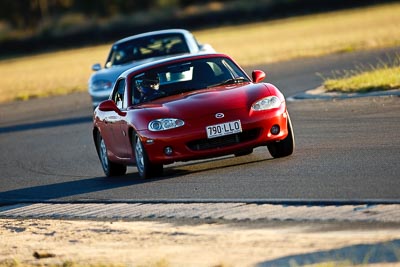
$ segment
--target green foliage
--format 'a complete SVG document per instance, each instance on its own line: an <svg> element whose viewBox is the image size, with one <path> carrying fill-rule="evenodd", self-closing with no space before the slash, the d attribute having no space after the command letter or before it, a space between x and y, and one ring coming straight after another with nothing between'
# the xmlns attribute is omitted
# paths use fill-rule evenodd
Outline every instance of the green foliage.
<svg viewBox="0 0 400 267"><path fill-rule="evenodd" d="M58 17L70 12L75 13L79 13L83 16L88 17L94 16L101 17L108 17L119 14L124 14L157 8L174 7L182 6L184 2L189 2L182 0L156 0L136 1L114 0L87 0L83 1L75 0L54 0L50 1L46 0L27 0L23 1L7 0L0 0L0 18L6 21L16 28L20 29L35 28L44 20L55 17ZM202 3L203 1L188 1Z"/></svg>

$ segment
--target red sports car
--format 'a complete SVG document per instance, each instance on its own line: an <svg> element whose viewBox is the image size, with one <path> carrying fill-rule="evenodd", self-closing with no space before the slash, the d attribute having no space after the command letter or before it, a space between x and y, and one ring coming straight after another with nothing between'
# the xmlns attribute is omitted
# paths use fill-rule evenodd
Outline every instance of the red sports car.
<svg viewBox="0 0 400 267"><path fill-rule="evenodd" d="M124 175L128 165L136 165L139 175L144 178L162 175L163 165L181 161L209 158L232 154L238 156L250 154L255 147L266 146L273 157L277 158L292 155L295 145L293 129L283 94L272 84L262 82L266 74L259 70L253 70L251 79L229 56L221 54L202 54L181 56L157 61L129 69L118 77L109 99L101 103L94 112L93 138L104 172L108 176Z"/></svg>

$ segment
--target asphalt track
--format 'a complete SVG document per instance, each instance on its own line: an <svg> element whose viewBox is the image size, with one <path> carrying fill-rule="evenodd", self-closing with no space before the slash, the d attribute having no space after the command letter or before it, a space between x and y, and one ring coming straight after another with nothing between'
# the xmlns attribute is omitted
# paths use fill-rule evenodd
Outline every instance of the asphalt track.
<svg viewBox="0 0 400 267"><path fill-rule="evenodd" d="M164 177L147 180L140 179L134 167L129 168L126 176L114 178L104 178L91 137L91 114L90 99L86 93L78 93L67 96L3 104L0 107L0 204L35 202L136 202L145 201L164 202L184 201L202 202L313 203L400 203L400 100L399 96L385 97L371 97L342 100L305 100L288 102L288 107L292 118L296 139L296 151L290 158L272 159L266 147L257 148L252 155L241 157L227 157L210 160L180 163L166 166ZM397 52L399 48L333 55L315 59L306 59L254 67L246 69L264 69L267 73L267 80L276 85L289 97L319 86L322 80L315 72L328 76L333 70L352 69L356 65L373 63Z"/></svg>

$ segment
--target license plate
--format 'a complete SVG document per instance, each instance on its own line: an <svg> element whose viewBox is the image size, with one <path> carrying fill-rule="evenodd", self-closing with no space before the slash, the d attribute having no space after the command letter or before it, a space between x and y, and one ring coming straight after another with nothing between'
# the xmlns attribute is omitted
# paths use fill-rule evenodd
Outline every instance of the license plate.
<svg viewBox="0 0 400 267"><path fill-rule="evenodd" d="M228 135L237 133L242 132L242 129L240 120L235 120L237 121L233 121L214 125L208 126L206 128L208 138L213 138Z"/></svg>

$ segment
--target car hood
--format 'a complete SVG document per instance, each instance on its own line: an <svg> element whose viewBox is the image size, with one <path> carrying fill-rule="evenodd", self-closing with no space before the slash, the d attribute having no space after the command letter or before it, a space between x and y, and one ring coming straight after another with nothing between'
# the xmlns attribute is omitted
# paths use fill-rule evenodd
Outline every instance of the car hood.
<svg viewBox="0 0 400 267"><path fill-rule="evenodd" d="M216 88L195 91L168 97L134 107L137 112L141 113L138 117L148 120L165 117L170 117L186 119L200 118L212 114L237 109L243 109L250 110L251 105L256 101L264 97L271 95L267 84L260 83L258 84L247 83L241 85L214 87Z"/></svg>

